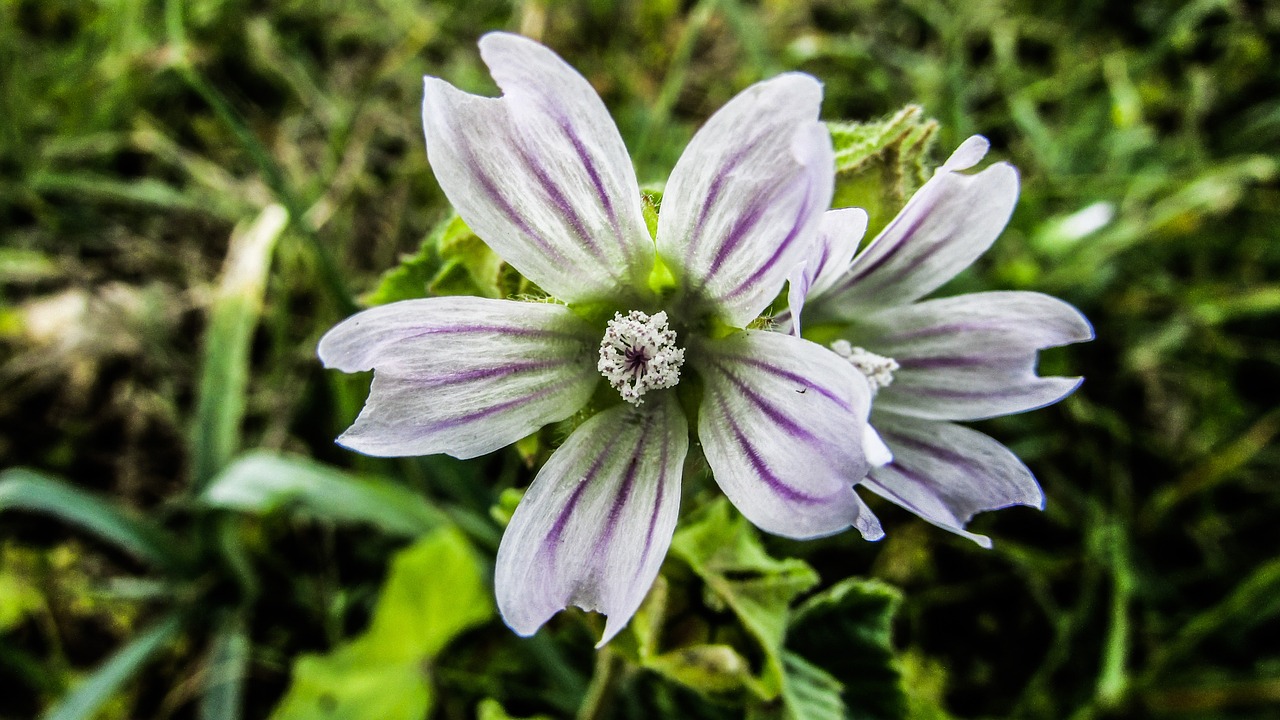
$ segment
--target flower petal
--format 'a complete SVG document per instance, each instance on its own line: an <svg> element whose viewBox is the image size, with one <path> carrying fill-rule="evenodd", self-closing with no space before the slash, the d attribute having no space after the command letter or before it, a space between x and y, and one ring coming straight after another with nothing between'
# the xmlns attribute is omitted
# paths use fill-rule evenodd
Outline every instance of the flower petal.
<svg viewBox="0 0 1280 720"><path fill-rule="evenodd" d="M665 392L639 408L623 404L598 414L579 427L543 466L520 503L504 535L497 556L495 586L498 604L506 624L521 635L531 635L557 612L571 605L608 615L600 646L607 642L623 628L641 604L657 574L670 543L678 515L681 471L688 447L688 425L673 395Z"/></svg>
<svg viewBox="0 0 1280 720"><path fill-rule="evenodd" d="M792 73L750 86L713 115L697 133L675 167L665 191L657 231L658 248L665 261L697 299L712 304L722 320L735 327L743 327L758 316L778 294L790 270L806 255L815 238L816 225L833 196L834 158L828 131L818 120L822 86L810 76Z"/></svg>
<svg viewBox="0 0 1280 720"><path fill-rule="evenodd" d="M508 445L546 424L567 418L586 403L600 378L595 369L595 341L588 326L564 306L466 297L444 297L391 303L356 314L326 333L317 350L325 366L349 372L376 370L369 397L356 422L337 441L345 447L373 456L400 456L445 453L461 458L475 457Z"/></svg>
<svg viewBox="0 0 1280 720"><path fill-rule="evenodd" d="M638 185L625 146L607 110L589 83L552 51L531 40L510 34L492 33L480 39L481 54L504 93L500 99L469 95L436 78L426 77L423 116L428 156L440 185L465 222L507 262L552 295L569 302L588 301L645 286L653 264L654 246L643 222Z"/></svg>
<svg viewBox="0 0 1280 720"><path fill-rule="evenodd" d="M793 334L800 336L800 319L806 297L810 295L820 295L839 280L847 269L867 229L868 217L867 212L860 208L843 208L824 212L819 227L819 238L808 256L789 276L788 309L774 318L775 322L784 327L789 326Z"/></svg>
<svg viewBox="0 0 1280 720"><path fill-rule="evenodd" d="M854 261L844 277L823 294L820 313L824 317L853 320L865 306L882 307L909 303L932 292L962 271L988 249L1007 224L1017 200L1019 185L1017 170L1006 163L998 163L972 176L959 172L978 162L986 152L986 139L976 135L965 142Z"/></svg>
<svg viewBox="0 0 1280 720"><path fill-rule="evenodd" d="M861 444L869 406L869 389L863 377L835 354L815 344L783 333L744 330L727 338L701 343L690 359L705 384L697 433L717 483L742 514L765 531L792 538L810 538L832 534L855 525L869 540L883 535L876 519L853 490L853 485L863 479L869 466Z"/></svg>
<svg viewBox="0 0 1280 720"><path fill-rule="evenodd" d="M869 314L852 326L850 341L880 355L891 357L901 365L893 374L893 384L881 390L875 401L877 408L921 418L944 420L973 420L1028 411L1057 402L1079 386L1081 379L1036 376L1037 350L1090 340L1094 336L1088 321L1073 306L1050 296L1029 292L985 292L928 301Z"/></svg>
<svg viewBox="0 0 1280 720"><path fill-rule="evenodd" d="M977 513L1018 505L1043 508L1044 496L1030 471L1010 450L984 434L952 423L927 421L898 416L876 410L874 423L895 456L892 463L872 470L865 484L871 490L931 523L966 537L987 548L992 544L987 537L964 531L965 524Z"/></svg>

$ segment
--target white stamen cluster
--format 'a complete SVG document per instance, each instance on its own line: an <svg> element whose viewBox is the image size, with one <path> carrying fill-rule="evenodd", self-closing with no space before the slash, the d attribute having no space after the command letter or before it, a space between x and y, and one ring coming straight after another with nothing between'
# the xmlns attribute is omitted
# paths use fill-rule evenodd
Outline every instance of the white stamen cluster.
<svg viewBox="0 0 1280 720"><path fill-rule="evenodd" d="M893 380L893 372L899 369L899 363L893 359L873 353L861 347L853 346L846 340L840 339L831 343L830 349L850 363L868 379L873 395L880 389L889 386Z"/></svg>
<svg viewBox="0 0 1280 720"><path fill-rule="evenodd" d="M673 387L678 384L685 355L684 349L676 346L676 333L669 329L666 312L659 312L651 316L639 311L631 311L625 316L618 312L609 322L600 348L598 370L628 403L639 406L643 401L642 396L649 390Z"/></svg>

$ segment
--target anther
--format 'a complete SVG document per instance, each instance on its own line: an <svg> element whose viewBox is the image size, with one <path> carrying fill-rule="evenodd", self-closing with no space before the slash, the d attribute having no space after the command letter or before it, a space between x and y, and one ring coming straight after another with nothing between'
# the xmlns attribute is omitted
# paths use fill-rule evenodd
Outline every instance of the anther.
<svg viewBox="0 0 1280 720"><path fill-rule="evenodd" d="M609 322L600 348L598 370L628 403L639 406L643 401L642 396L649 390L673 387L678 384L685 351L676 346L676 333L669 329L666 312L659 312L651 316L639 311L631 311L625 316L618 312Z"/></svg>

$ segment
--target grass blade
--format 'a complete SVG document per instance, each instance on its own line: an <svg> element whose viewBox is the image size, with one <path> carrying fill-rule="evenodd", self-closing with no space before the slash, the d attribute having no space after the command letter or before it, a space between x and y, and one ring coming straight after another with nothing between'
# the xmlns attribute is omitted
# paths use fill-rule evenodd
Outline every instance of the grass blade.
<svg viewBox="0 0 1280 720"><path fill-rule="evenodd" d="M175 550L179 544L158 527L131 516L100 498L65 482L23 468L15 468L0 472L0 510L13 509L46 514L82 528L111 544L140 559L165 569L174 569L184 566L184 557Z"/></svg>
<svg viewBox="0 0 1280 720"><path fill-rule="evenodd" d="M271 205L264 209L250 227L233 234L222 278L210 311L209 324L205 337L203 372L200 380L196 419L192 437L193 475L197 491L231 460L238 450L240 427L245 411L252 335L262 310L262 301L275 242L288 223L288 213L280 205Z"/></svg>
<svg viewBox="0 0 1280 720"><path fill-rule="evenodd" d="M149 629L111 657L88 678L80 684L43 716L43 720L88 720L94 717L103 704L153 656L170 642L178 633L182 625L180 616L176 613L169 616L159 624Z"/></svg>

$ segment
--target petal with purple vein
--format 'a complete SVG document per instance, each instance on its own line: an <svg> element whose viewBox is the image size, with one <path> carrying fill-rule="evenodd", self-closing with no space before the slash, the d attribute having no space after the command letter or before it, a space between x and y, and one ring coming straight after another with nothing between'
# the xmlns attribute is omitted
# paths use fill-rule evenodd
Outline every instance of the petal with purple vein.
<svg viewBox="0 0 1280 720"><path fill-rule="evenodd" d="M808 257L789 275L788 300L788 309L775 318L776 323L789 326L791 333L800 335L800 318L806 298L810 295L819 296L841 278L847 269L867 228L868 218L866 211L860 208L843 208L827 211L823 216L819 226L818 241L811 249Z"/></svg>
<svg viewBox="0 0 1280 720"><path fill-rule="evenodd" d="M520 635L531 635L555 613L571 605L608 615L601 646L617 634L639 607L658 572L673 535L679 508L681 470L688 448L688 425L672 393L660 393L642 406L618 405L593 417L576 430L548 460L521 501L503 537L496 561L495 591L505 622Z"/></svg>
<svg viewBox="0 0 1280 720"><path fill-rule="evenodd" d="M834 179L834 160L829 134L818 118L822 87L811 76L792 73L750 86L713 115L695 136L677 164L666 187L657 232L658 250L689 292L716 308L724 322L739 328L754 320L777 295L792 268L805 256L815 239L818 221L830 203Z"/></svg>
<svg viewBox="0 0 1280 720"><path fill-rule="evenodd" d="M963 528L975 514L1016 505L1043 508L1043 493L1029 470L1009 449L982 433L949 422L934 422L899 416L877 410L873 417L878 430L894 454L893 463L872 470L865 484L869 489L936 525L961 535L989 548L992 544L987 537L968 532Z"/></svg>
<svg viewBox="0 0 1280 720"><path fill-rule="evenodd" d="M595 369L595 340L588 326L564 306L466 297L444 297L398 302L364 311L342 322L323 337L317 350L325 366L349 372L375 370L370 396L356 422L338 439L341 445L372 456L402 456L446 453L461 458L476 457L512 443L546 424L566 418L584 406L600 378Z"/></svg>
<svg viewBox="0 0 1280 720"><path fill-rule="evenodd" d="M722 339L700 342L690 361L705 383L697 433L717 483L742 514L765 531L792 538L809 538L833 534L853 525L871 540L882 535L878 522L853 490L869 469L861 444L868 411L869 391L864 378L835 354L806 340L775 332L744 331Z"/></svg>
<svg viewBox="0 0 1280 720"><path fill-rule="evenodd" d="M867 307L881 307L909 303L932 292L964 270L989 248L1007 224L1019 193L1018 171L1006 163L998 163L972 176L957 171L971 166L981 157L986 145L971 138L911 199L903 209L851 264L846 275L818 298L811 295L808 301L822 318L853 319Z"/></svg>
<svg viewBox="0 0 1280 720"><path fill-rule="evenodd" d="M893 384L879 391L875 407L914 417L942 420L971 420L1024 412L1059 401L1079 386L1080 378L1038 377L1036 369L1038 350L1089 340L1094 336L1088 321L1072 306L1051 296L1028 292L986 292L932 300L865 315L851 330L849 341L897 361L900 366L894 373Z"/></svg>
<svg viewBox="0 0 1280 720"><path fill-rule="evenodd" d="M588 82L550 50L531 40L506 33L491 33L480 40L481 53L504 95L497 99L468 94L437 78L426 77L423 116L429 161L443 190L464 221L504 259L552 295L567 301L590 301L644 288L653 263L654 246L643 222L638 185L624 143L602 102Z"/></svg>

